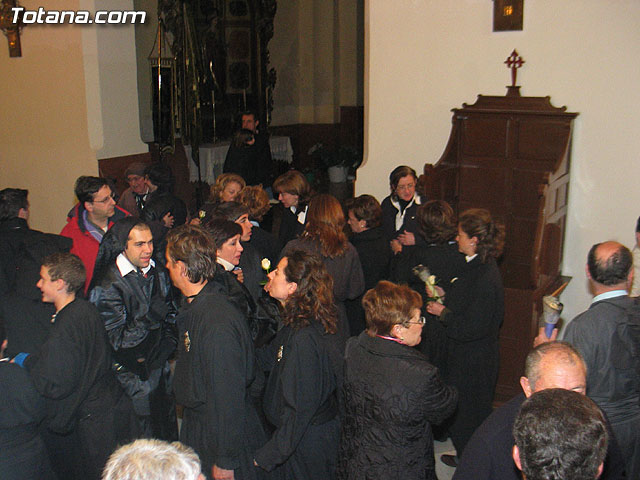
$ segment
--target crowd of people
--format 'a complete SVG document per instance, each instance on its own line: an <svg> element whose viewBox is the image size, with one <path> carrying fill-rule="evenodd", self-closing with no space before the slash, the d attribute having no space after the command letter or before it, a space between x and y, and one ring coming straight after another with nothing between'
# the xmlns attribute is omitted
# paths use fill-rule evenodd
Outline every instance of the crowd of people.
<svg viewBox="0 0 640 480"><path fill-rule="evenodd" d="M250 169L254 151L264 153L264 142L257 136L255 116L248 114L223 175L219 176L207 203L189 216L184 202L173 193L171 169L164 165L130 165L126 172L129 188L117 199L105 178L82 176L75 183L76 204L59 236L29 229L28 191L14 188L0 190L0 329L4 361L0 367L0 478L77 479L181 478L246 479L436 479L433 428L452 439L456 452L442 457L445 463L457 467L454 479L519 478L520 470L529 478L640 478L639 308L629 294L634 272L631 251L614 242L597 244L588 255L588 274L596 295L592 307L569 325L563 343L540 332L521 381L523 394L494 411L492 406L499 369L498 338L504 314L504 294L498 263L505 242L505 228L484 209L470 209L457 216L447 202L425 198L417 192L418 177L411 167L401 166L390 172L390 195L381 203L368 194L341 203L329 194L314 194L304 175L292 169L271 181L262 169ZM283 212L273 232L260 226L275 196ZM139 472L163 472L151 478Z"/></svg>

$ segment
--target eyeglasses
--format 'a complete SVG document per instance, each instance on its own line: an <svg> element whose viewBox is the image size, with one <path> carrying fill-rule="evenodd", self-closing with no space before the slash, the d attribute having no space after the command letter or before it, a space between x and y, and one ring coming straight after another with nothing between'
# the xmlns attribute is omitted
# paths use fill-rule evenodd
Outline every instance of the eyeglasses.
<svg viewBox="0 0 640 480"><path fill-rule="evenodd" d="M115 193L111 193L109 196L102 200L93 200L92 203L101 203L105 204L112 200L115 200Z"/></svg>
<svg viewBox="0 0 640 480"><path fill-rule="evenodd" d="M422 316L416 321L409 321L405 323L414 324L420 324L424 325L426 322L426 318L423 316Z"/></svg>
<svg viewBox="0 0 640 480"><path fill-rule="evenodd" d="M398 185L396 188L396 190L400 190L401 191L414 189L416 185L413 183L405 185Z"/></svg>

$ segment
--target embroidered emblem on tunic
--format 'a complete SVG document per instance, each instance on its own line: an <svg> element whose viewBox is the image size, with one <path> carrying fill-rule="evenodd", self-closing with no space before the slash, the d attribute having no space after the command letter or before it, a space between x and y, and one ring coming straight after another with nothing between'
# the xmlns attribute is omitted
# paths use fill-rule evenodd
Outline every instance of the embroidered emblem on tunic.
<svg viewBox="0 0 640 480"><path fill-rule="evenodd" d="M278 350L277 355L277 361L279 362L282 358L283 354L283 350L284 346L282 345L281 345Z"/></svg>
<svg viewBox="0 0 640 480"><path fill-rule="evenodd" d="M190 352L191 342L188 330L186 331L183 336L184 336L184 344L186 352Z"/></svg>

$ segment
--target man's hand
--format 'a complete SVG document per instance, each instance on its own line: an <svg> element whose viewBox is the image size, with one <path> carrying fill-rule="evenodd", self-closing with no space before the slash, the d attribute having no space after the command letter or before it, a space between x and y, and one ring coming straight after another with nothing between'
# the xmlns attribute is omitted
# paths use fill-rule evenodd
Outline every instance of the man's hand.
<svg viewBox="0 0 640 480"><path fill-rule="evenodd" d="M399 234L397 238L400 243L404 246L410 246L415 245L415 235L411 232L409 232L405 230L403 233Z"/></svg>
<svg viewBox="0 0 640 480"><path fill-rule="evenodd" d="M556 340L558 335L558 328L554 328L551 337L547 337L545 331L545 327L540 327L538 336L535 337L533 343L533 348L534 348L543 343L551 342Z"/></svg>
<svg viewBox="0 0 640 480"><path fill-rule="evenodd" d="M174 218L171 213L172 212L168 212L162 219L162 221L165 227L169 229L173 227L174 222Z"/></svg>
<svg viewBox="0 0 640 480"><path fill-rule="evenodd" d="M223 469L214 465L212 468L212 475L214 479L219 480L233 480L234 478L234 470L229 470Z"/></svg>

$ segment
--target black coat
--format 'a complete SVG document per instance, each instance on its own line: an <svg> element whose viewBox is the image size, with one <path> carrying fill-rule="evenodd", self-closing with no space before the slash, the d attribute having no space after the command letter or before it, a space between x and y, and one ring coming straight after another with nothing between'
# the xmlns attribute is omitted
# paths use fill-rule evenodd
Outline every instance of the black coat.
<svg viewBox="0 0 640 480"><path fill-rule="evenodd" d="M252 230L251 243L258 252L261 258L268 258L271 262L274 268L278 260L282 246L277 238L274 234L263 229L259 226L254 226Z"/></svg>
<svg viewBox="0 0 640 480"><path fill-rule="evenodd" d="M281 219L278 231L278 238L280 245L285 246L290 241L298 238L302 233L304 229L304 223L300 223L296 214L295 214L288 208L283 208Z"/></svg>
<svg viewBox="0 0 640 480"><path fill-rule="evenodd" d="M244 278L244 285L252 296L256 302L262 296L263 288L263 282L267 281L266 273L261 266L261 261L262 259L252 242L241 242L244 250L243 251L238 266L242 269Z"/></svg>
<svg viewBox="0 0 640 480"><path fill-rule="evenodd" d="M40 479L45 480L55 480L44 443L38 430L40 423L44 420L46 413L45 399L36 391L27 372L16 364L1 362L0 367L0 383L2 390L0 397L0 477L4 480Z"/></svg>
<svg viewBox="0 0 640 480"><path fill-rule="evenodd" d="M376 286L379 281L384 279L388 279L389 273L389 263L391 259L391 252L389 248L389 243L383 233L382 227L377 227L359 233L355 233L350 237L350 241L356 249L361 263L364 277L364 292ZM351 335L357 335L365 329L365 317L364 310L362 306L362 294L355 299L347 301L346 305L350 328Z"/></svg>
<svg viewBox="0 0 640 480"><path fill-rule="evenodd" d="M428 319L422 332L422 340L418 347L420 351L426 355L430 362L440 369L444 368L447 352L447 337L442 323L438 321L436 317L425 312L428 298L424 282L411 271L416 265L424 265L437 279L437 285L447 289L453 278L457 277L466 265L465 256L458 251L457 243L453 242L445 245L417 245L403 248L402 252L392 257L390 269L390 280L400 284L406 284L421 295L423 301L422 314Z"/></svg>
<svg viewBox="0 0 640 480"><path fill-rule="evenodd" d="M391 196L386 197L381 204L382 212L382 222L385 238L389 241L395 238L406 230L409 232L414 233L416 244L425 242L420 234L416 217L416 213L421 201L419 196L416 195L416 202L406 208L402 225L398 230L396 227L396 217L399 212L399 208L391 202Z"/></svg>
<svg viewBox="0 0 640 480"><path fill-rule="evenodd" d="M125 420L124 425L128 425L133 417L133 408L113 375L111 353L102 322L94 306L82 299L76 299L57 313L51 334L38 353L26 358L24 365L30 373L36 389L48 400L48 428L59 434L71 434L76 436L76 450L66 452L65 463L77 463L78 478L99 478L108 457L119 443L137 433L137 427L123 429L120 421Z"/></svg>
<svg viewBox="0 0 640 480"><path fill-rule="evenodd" d="M446 308L439 318L445 327L448 340L446 366L444 372L445 382L458 387L460 398L459 406L450 428L451 437L459 456L473 433L492 412L492 403L499 369L499 346L498 341L499 331L504 315L504 294L501 276L494 259L489 259L483 264L478 256L466 264L455 281L448 286L443 285L446 294L445 303Z"/></svg>
<svg viewBox="0 0 640 480"><path fill-rule="evenodd" d="M275 469L274 474L284 480L308 479L329 480L335 478L339 432L338 408L336 391L340 381L342 365L342 344L336 334L326 334L320 322L313 320L310 325L297 329L287 326L282 328L272 343L274 354L272 358L272 369L270 373L264 398L264 408L267 419L275 428L272 438L255 455L256 462L263 468L270 471Z"/></svg>
<svg viewBox="0 0 640 480"><path fill-rule="evenodd" d="M250 397L250 392L255 376L255 359L252 341L246 321L236 308L227 300L225 292L219 285L209 282L192 301L182 308L177 319L180 335L174 385L177 403L184 406L184 412L180 440L194 449L202 461L202 471L211 479L211 469L214 464L221 468L234 470L235 478L240 480L256 478L259 471L253 464L253 453L265 440L257 413Z"/></svg>
<svg viewBox="0 0 640 480"><path fill-rule="evenodd" d="M173 228L185 224L188 216L186 205L182 200L170 192L156 190L148 195L143 209L141 213L141 218L149 225L153 235L155 249L163 258L166 247L165 239L169 229L164 224L162 220L167 213L171 213L174 219Z"/></svg>
<svg viewBox="0 0 640 480"><path fill-rule="evenodd" d="M268 136L259 134L254 135L255 141L254 145L246 145L236 146L233 142L230 146L226 156L223 168L223 173L235 173L239 175L246 181L247 185L256 185L261 184L265 189L271 186L271 177L273 164Z"/></svg>
<svg viewBox="0 0 640 480"><path fill-rule="evenodd" d="M359 479L436 479L431 424L442 422L454 411L457 399L456 389L443 384L435 367L431 365L423 355L414 349L390 340L369 336L365 331L358 336L349 340L345 354L344 385L343 389L345 410L340 447L339 478L352 480Z"/></svg>

